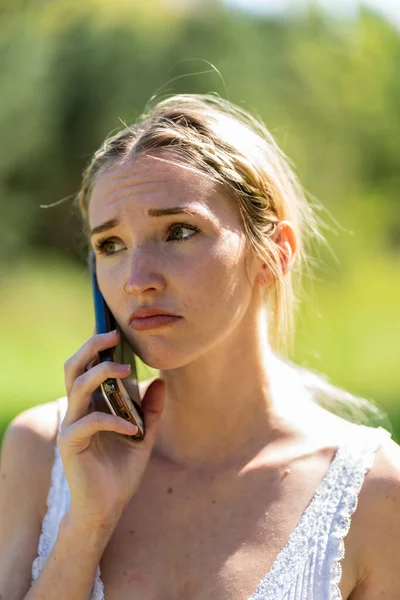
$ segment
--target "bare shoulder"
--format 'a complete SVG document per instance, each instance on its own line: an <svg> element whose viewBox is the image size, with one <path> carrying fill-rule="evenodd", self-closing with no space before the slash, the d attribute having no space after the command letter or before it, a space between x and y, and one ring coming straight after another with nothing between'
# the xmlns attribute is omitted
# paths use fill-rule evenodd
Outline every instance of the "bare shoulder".
<svg viewBox="0 0 400 600"><path fill-rule="evenodd" d="M30 586L32 564L37 552L42 521L45 513L47 496L50 485L52 466L57 433L58 414L56 401L28 408L16 416L8 426L3 440L1 452L0 519L0 588L4 596L11 599L24 597Z"/></svg>
<svg viewBox="0 0 400 600"><path fill-rule="evenodd" d="M388 438L383 440L376 452L376 455L372 466L365 478L365 481L359 496L359 508L363 509L365 516L369 515L369 519L374 518L370 525L369 530L372 531L372 526L376 524L378 531L384 523L391 523L395 524L396 517L399 517L398 524L400 527L400 446L392 439ZM381 544L385 541L379 536ZM391 525L390 530L394 529ZM398 541L400 544L400 537Z"/></svg>
<svg viewBox="0 0 400 600"><path fill-rule="evenodd" d="M351 600L372 600L382 596L389 600L393 600L398 597L400 586L400 572L399 565L400 545L400 446L394 441L388 438L382 442L376 453L374 462L366 477L359 495L357 510L354 516L358 525L360 556L360 575L358 584L350 596Z"/></svg>
<svg viewBox="0 0 400 600"><path fill-rule="evenodd" d="M57 435L58 427L58 410L57 401L32 406L15 416L8 426L3 441L3 452L7 450L8 446L21 445L22 443L24 449L41 451L54 444Z"/></svg>
<svg viewBox="0 0 400 600"><path fill-rule="evenodd" d="M17 471L18 479L29 485L31 501L36 500L38 509L38 518L43 518L46 504L47 494L50 484L51 466L54 459L54 451L58 428L58 411L57 404L55 401L34 406L23 411L12 420L5 433L2 446L2 478L4 482L9 477L18 485L15 474L9 471Z"/></svg>
<svg viewBox="0 0 400 600"><path fill-rule="evenodd" d="M8 427L6 432L6 436L15 435L19 432L28 432L41 438L53 437L57 430L58 418L58 409L56 401L53 401L33 406L24 410L13 418Z"/></svg>

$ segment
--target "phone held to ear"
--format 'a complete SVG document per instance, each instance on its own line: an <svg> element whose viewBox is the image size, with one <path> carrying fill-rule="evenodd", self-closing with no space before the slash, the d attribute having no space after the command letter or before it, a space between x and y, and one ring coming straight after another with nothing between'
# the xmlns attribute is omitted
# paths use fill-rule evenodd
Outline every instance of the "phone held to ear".
<svg viewBox="0 0 400 600"><path fill-rule="evenodd" d="M100 386L102 394L113 415L123 418L136 425L139 430L135 435L128 436L135 440L142 440L145 436L143 413L141 408L135 356L104 299L99 288L96 273L96 260L95 253L91 251L89 257L89 265L91 276L95 312L96 330L98 334L106 333L115 329L119 331L120 340L115 347L99 352L100 362L107 361L131 364L131 371L129 377L129 385L124 385L123 380L116 378L108 378Z"/></svg>

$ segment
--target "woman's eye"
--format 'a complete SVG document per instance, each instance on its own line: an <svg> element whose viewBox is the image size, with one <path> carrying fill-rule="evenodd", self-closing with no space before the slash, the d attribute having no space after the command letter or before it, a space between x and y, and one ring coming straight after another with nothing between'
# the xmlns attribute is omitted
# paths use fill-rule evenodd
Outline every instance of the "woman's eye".
<svg viewBox="0 0 400 600"><path fill-rule="evenodd" d="M167 241L182 242L187 241L201 231L193 225L185 223L174 223L167 230L168 234ZM123 246L123 244L111 238L103 238L96 241L95 248L99 254L103 254L107 256L114 254L120 250L114 246Z"/></svg>
<svg viewBox="0 0 400 600"><path fill-rule="evenodd" d="M110 239L104 238L98 240L95 245L96 251L100 253L101 254L110 255L115 253L116 252L112 250L113 245L121 245L118 241Z"/></svg>
<svg viewBox="0 0 400 600"><path fill-rule="evenodd" d="M190 239L200 231L197 227L184 223L175 223L168 228L169 235L168 240L172 237L172 241L182 242ZM183 233L182 235L182 230L188 230L192 232L190 235Z"/></svg>

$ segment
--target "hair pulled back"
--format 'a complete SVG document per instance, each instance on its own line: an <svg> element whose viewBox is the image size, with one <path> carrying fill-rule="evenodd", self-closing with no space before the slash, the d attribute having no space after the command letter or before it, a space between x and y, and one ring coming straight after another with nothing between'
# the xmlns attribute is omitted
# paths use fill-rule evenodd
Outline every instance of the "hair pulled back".
<svg viewBox="0 0 400 600"><path fill-rule="evenodd" d="M372 403L331 385L325 376L299 366L284 358L293 347L296 312L301 294L301 277L305 268L310 268L311 258L308 254L313 237L325 241L319 230L317 218L288 159L264 124L243 109L215 94L184 94L174 95L147 107L134 124L107 138L96 152L84 173L82 185L76 199L87 233L88 229L88 212L91 194L96 178L107 169L141 155L162 153L162 157L181 158L182 164L201 173L212 181L221 184L237 203L242 220L246 241L251 249L267 264L272 276L272 284L266 289L265 296L272 333L270 343L276 353L282 353L279 362L292 370L314 401L349 420L361 422L384 419L383 413ZM276 235L280 221L291 221L296 239L296 255L291 269L285 272Z"/></svg>
<svg viewBox="0 0 400 600"><path fill-rule="evenodd" d="M286 353L293 344L295 313L298 292L296 285L300 286L302 265L307 261L306 248L311 236L320 237L313 212L305 197L294 171L290 167L289 162L265 126L245 111L226 100L212 94L184 94L170 97L158 103L149 111L141 115L135 125L126 128L106 140L94 156L84 174L82 186L78 196L79 208L85 224L88 225L88 210L92 188L97 177L103 170L145 153L161 150L180 155L185 163L225 188L237 202L241 216L247 243L268 266L273 276L273 283L266 293L272 327L271 345L277 350L281 349ZM295 231L297 247L294 265L289 272L283 273L280 250L274 239L278 224L284 220L290 221Z"/></svg>

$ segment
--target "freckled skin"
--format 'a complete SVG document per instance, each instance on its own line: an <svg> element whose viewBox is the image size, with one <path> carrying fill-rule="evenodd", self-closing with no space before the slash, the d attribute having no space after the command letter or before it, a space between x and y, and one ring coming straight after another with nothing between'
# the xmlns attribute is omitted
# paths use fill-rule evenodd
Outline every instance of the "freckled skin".
<svg viewBox="0 0 400 600"><path fill-rule="evenodd" d="M112 219L119 218L119 225L92 238L93 248L100 238L108 241L101 255L97 249L96 267L99 285L105 299L134 351L146 364L159 370L165 385L165 405L152 455L167 458L175 464L196 464L228 463L255 455L266 445L269 433L276 437L281 429L288 429L288 418L296 420L291 404L282 425L275 419L268 368L270 360L264 290L271 280L269 266L251 251L247 242L237 203L218 183L211 182L205 175L194 171L173 154L167 152L128 160L109 168L96 178L89 205L89 226L95 228ZM144 306L161 308L182 317L167 326L139 332L128 326L133 310ZM286 222L279 235L279 243L290 258L294 255L295 241L291 224ZM195 210L200 214L150 216L149 210L165 210L173 207ZM294 392L283 390L281 398L289 398ZM183 223L176 237L176 227Z"/></svg>
<svg viewBox="0 0 400 600"><path fill-rule="evenodd" d="M115 255L97 257L97 270L100 288L110 307L139 356L149 365L161 369L175 368L192 361L229 332L233 324L244 315L251 296L251 288L246 275L244 256L245 246L239 212L233 200L219 191L202 176L175 165L166 164L147 156L123 166L116 166L100 176L94 187L89 209L90 226L98 225L119 213L123 225L105 235L118 238ZM143 305L157 305L184 317L169 335L168 330L153 330L137 335L127 325L132 310ZM187 203L211 213L214 221L213 225L189 214L169 217L148 217L147 208L164 208ZM196 225L201 231L188 241L182 242L167 241L166 229L172 223L181 221ZM184 236L194 233L184 229ZM124 290L125 283L129 296Z"/></svg>

